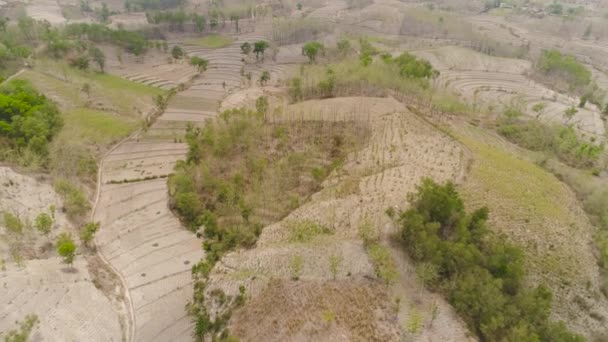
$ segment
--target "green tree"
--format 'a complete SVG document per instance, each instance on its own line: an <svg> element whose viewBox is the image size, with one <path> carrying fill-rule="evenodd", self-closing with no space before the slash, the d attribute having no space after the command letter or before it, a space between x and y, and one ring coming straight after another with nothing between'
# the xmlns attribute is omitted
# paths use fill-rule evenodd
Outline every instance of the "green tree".
<svg viewBox="0 0 608 342"><path fill-rule="evenodd" d="M259 78L260 83L262 86L266 84L270 79L270 73L266 70L264 70L260 76L260 80Z"/></svg>
<svg viewBox="0 0 608 342"><path fill-rule="evenodd" d="M305 44L302 49L302 54L307 56L309 60L309 63L312 63L316 61L316 57L318 53L324 51L324 45L316 41L312 41Z"/></svg>
<svg viewBox="0 0 608 342"><path fill-rule="evenodd" d="M35 226L38 231L42 234L46 236L50 233L53 223L52 219L49 215L45 213L40 213L35 219Z"/></svg>
<svg viewBox="0 0 608 342"><path fill-rule="evenodd" d="M100 222L87 222L81 230L80 234L80 238L84 245L88 247L90 247L90 243L94 238L94 237L100 226Z"/></svg>
<svg viewBox="0 0 608 342"><path fill-rule="evenodd" d="M192 19L198 32L203 32L206 26L206 18L203 16L198 14L194 14Z"/></svg>
<svg viewBox="0 0 608 342"><path fill-rule="evenodd" d="M199 72L203 72L207 69L209 61L205 59L197 56L193 56L190 60L190 64L196 67L198 67L197 68Z"/></svg>
<svg viewBox="0 0 608 342"><path fill-rule="evenodd" d="M181 47L177 46L179 45L174 45L171 51L171 54L174 59L179 59L183 57L184 56L184 52Z"/></svg>
<svg viewBox="0 0 608 342"><path fill-rule="evenodd" d="M260 54L262 57L262 61L264 58L265 51L269 46L269 45L266 41L262 40L258 41L255 41L253 51L256 55L256 60L259 59Z"/></svg>
<svg viewBox="0 0 608 342"><path fill-rule="evenodd" d="M71 266L73 262L75 256L76 246L70 234L65 232L60 234L57 240L56 245L57 251L59 255L63 258L63 262Z"/></svg>

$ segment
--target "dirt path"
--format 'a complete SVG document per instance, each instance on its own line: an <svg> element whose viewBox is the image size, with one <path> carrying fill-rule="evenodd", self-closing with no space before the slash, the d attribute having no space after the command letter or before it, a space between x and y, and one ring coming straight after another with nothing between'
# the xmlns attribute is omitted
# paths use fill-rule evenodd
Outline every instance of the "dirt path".
<svg viewBox="0 0 608 342"><path fill-rule="evenodd" d="M253 41L260 38L259 34L244 35L232 45L216 50L185 47L190 56L197 55L209 60L209 67L205 73L194 80L188 88L172 97L166 109L146 131L135 134L119 144L106 154L101 163L93 219L101 222L101 228L95 239L99 255L119 277L124 287L125 306L129 313L126 322L127 341L191 341L191 319L186 315L185 306L192 296L191 266L203 257L200 239L182 227L178 219L169 210L166 177L171 173L176 162L184 158L188 146L181 142L187 123L200 123L216 115L221 100L233 90L241 87L242 78L239 71L243 65L240 54L240 45L244 40Z"/></svg>

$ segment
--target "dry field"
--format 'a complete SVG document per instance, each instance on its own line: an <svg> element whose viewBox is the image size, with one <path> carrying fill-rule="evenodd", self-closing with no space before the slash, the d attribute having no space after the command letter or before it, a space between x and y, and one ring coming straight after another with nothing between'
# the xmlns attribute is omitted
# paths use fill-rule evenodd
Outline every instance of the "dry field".
<svg viewBox="0 0 608 342"><path fill-rule="evenodd" d="M583 108L577 108L577 113L570 119L565 113L568 108L578 106L578 98L571 97L554 91L529 79L525 74L531 69L529 61L488 56L464 48L450 47L436 49L416 51L416 55L431 62L435 68L439 70L441 74L435 82L437 86L450 90L460 96L477 109L495 113L502 113L506 108L513 107L520 108L524 114L548 122L571 124L581 133L588 136L603 139L606 131L598 107L592 104L588 104ZM543 104L544 108L538 112L533 109L537 104Z"/></svg>
<svg viewBox="0 0 608 342"><path fill-rule="evenodd" d="M37 0L29 2L26 6L26 11L27 15L37 20L46 20L52 24L63 24L66 20L63 15L61 9L57 0Z"/></svg>
<svg viewBox="0 0 608 342"><path fill-rule="evenodd" d="M21 321L26 315L35 314L40 318L40 324L35 330L35 340L56 341L118 341L122 339L120 321L120 305L112 303L95 285L94 275L88 271L88 260L78 253L73 266L69 267L58 257L49 241L53 241L62 232L77 234L61 209L61 200L51 186L34 178L18 174L3 166L0 170L0 212L9 212L18 216L25 225L24 231L18 236L8 231L4 224L0 225L0 306L3 310L0 314L0 332L6 332L17 327L15 321ZM52 214L51 206L56 206L54 227L48 237L43 237L31 226L37 214L43 213Z"/></svg>
<svg viewBox="0 0 608 342"><path fill-rule="evenodd" d="M323 189L281 221L265 228L254 249L233 252L224 257L213 271L207 289L209 293L221 288L228 296L238 294L239 285L244 285L249 299L243 308L236 311L228 329L241 338L254 340L304 340L313 336L323 339L396 341L409 334L421 340L440 339L451 341L466 341L466 329L446 303L439 297L426 291L415 279L413 268L399 247L390 243L394 228L384 211L389 207L405 208L406 197L425 175L440 180L461 180L467 163L466 152L451 139L439 133L392 98L337 98L320 101L309 101L288 107L274 120L334 120L361 121L372 126L371 140L365 148L349 156L343 167L329 177L323 185ZM392 267L397 273L397 280L387 287L376 275L373 260L368 256L358 233L359 227L367 222L380 231L383 249L387 251ZM330 228L333 234L316 236L306 242L291 241L293 225L299 222L314 222ZM421 329L414 333L406 331L407 322L417 315L422 317ZM292 280L294 257L303 260L298 281ZM334 277L328 264L333 256L342 259ZM438 316L432 325L431 310L434 302L439 307Z"/></svg>

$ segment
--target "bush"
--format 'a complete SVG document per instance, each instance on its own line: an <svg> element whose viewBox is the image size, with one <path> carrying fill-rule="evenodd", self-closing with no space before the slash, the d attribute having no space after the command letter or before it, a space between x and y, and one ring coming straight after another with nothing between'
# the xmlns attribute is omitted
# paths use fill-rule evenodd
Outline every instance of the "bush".
<svg viewBox="0 0 608 342"><path fill-rule="evenodd" d="M90 222L86 224L85 224L80 233L80 238L83 243L85 246L89 246L90 243L93 239L100 226L100 222Z"/></svg>
<svg viewBox="0 0 608 342"><path fill-rule="evenodd" d="M21 234L23 231L23 224L19 217L9 212L4 212L3 216L4 224L8 231L17 234Z"/></svg>
<svg viewBox="0 0 608 342"><path fill-rule="evenodd" d="M498 131L509 140L525 148L536 151L545 151L556 155L560 160L569 165L575 167L593 167L599 160L603 149L603 145L599 145L589 142L583 141L576 133L572 127L567 126L544 124L537 120L519 120L509 117L499 122Z"/></svg>
<svg viewBox="0 0 608 342"><path fill-rule="evenodd" d="M552 296L550 290L541 285L531 291L522 286L524 253L518 248L505 241L503 237L493 235L486 225L489 212L485 207L468 214L453 183L439 185L429 179L424 179L416 193L409 196L411 208L401 213L399 220L402 228L402 237L409 255L417 262L433 268L438 276L435 287L442 292L474 331L484 340L509 340L518 341L523 339L537 341L583 341L583 338L570 332L562 326L549 321Z"/></svg>
<svg viewBox="0 0 608 342"><path fill-rule="evenodd" d="M75 256L76 246L74 242L69 233L61 233L58 237L56 244L57 251L59 255L63 258L63 262L69 265L72 265Z"/></svg>
<svg viewBox="0 0 608 342"><path fill-rule="evenodd" d="M558 79L562 79L568 84L571 91L577 91L582 92L586 86L591 83L591 73L584 65L577 61L575 57L568 55L564 55L556 50L544 50L541 55L537 65L539 69L544 75L557 77Z"/></svg>
<svg viewBox="0 0 608 342"><path fill-rule="evenodd" d="M76 220L82 218L87 213L90 208L90 205L83 191L77 186L67 180L62 179L55 182L54 187L58 194L63 198L64 210L67 214L69 218Z"/></svg>

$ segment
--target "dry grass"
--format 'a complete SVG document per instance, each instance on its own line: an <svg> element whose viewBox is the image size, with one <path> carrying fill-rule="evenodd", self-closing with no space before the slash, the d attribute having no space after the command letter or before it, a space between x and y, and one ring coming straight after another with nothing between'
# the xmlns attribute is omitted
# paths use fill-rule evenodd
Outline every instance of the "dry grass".
<svg viewBox="0 0 608 342"><path fill-rule="evenodd" d="M272 281L262 293L235 313L228 328L234 335L252 340L267 341L295 340L303 338L310 340L329 340L344 339L352 341L396 341L400 336L390 322L396 319L396 315L390 304L385 288L378 283L365 280L344 279L339 281ZM300 335L306 330L306 336Z"/></svg>

